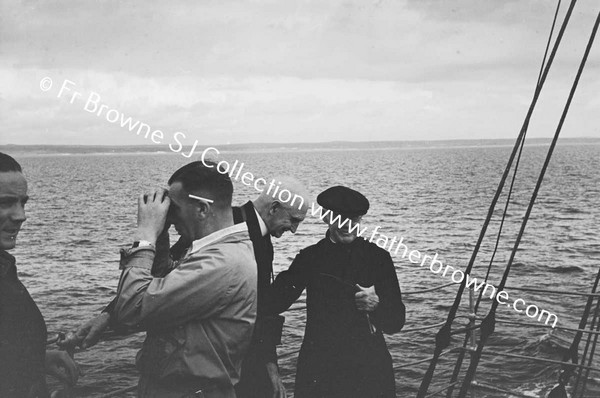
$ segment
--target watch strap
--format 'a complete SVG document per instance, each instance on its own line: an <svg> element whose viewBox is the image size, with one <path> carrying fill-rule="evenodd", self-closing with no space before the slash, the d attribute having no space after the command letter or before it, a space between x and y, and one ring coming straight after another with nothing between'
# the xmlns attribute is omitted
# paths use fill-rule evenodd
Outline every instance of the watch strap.
<svg viewBox="0 0 600 398"><path fill-rule="evenodd" d="M141 241L135 241L132 246L132 248L145 247L150 247L154 248L155 246L152 242L144 240L139 240Z"/></svg>

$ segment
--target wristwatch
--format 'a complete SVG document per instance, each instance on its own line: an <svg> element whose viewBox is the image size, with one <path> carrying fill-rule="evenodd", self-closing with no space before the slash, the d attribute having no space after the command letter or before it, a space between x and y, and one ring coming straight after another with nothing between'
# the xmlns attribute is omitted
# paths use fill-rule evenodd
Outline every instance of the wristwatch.
<svg viewBox="0 0 600 398"><path fill-rule="evenodd" d="M120 251L120 269L124 269L128 262L130 257L135 253L141 251L150 250L154 252L156 251L155 245L149 241L142 240L140 241L135 241L132 246L132 247L127 249L123 248Z"/></svg>
<svg viewBox="0 0 600 398"><path fill-rule="evenodd" d="M144 240L140 240L142 241L135 241L132 246L132 248L136 248L149 247L154 248L155 246L152 242Z"/></svg>

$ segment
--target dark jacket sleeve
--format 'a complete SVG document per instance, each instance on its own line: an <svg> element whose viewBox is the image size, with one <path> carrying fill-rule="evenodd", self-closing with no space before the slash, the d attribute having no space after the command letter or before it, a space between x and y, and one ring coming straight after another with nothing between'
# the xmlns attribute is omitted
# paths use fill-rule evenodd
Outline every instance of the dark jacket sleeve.
<svg viewBox="0 0 600 398"><path fill-rule="evenodd" d="M253 337L253 343L250 348L256 352L255 355L260 359L261 363L277 363L277 355L276 346L281 344L281 338L283 325L285 318L279 315L262 315L264 316L257 317Z"/></svg>
<svg viewBox="0 0 600 398"><path fill-rule="evenodd" d="M281 272L267 291L265 301L265 309L262 315L257 318L255 328L253 349L256 350L256 355L265 362L277 363L276 345L281 344L281 338L282 330L285 318L279 314L287 310L298 298L302 293L306 286L308 264L306 252L302 250L294 260L288 270Z"/></svg>
<svg viewBox="0 0 600 398"><path fill-rule="evenodd" d="M306 287L308 280L308 276L310 264L310 253L305 249L300 251L293 261L289 269L278 274L269 292L271 296L269 302L268 312L273 315L279 314L287 310L300 296Z"/></svg>
<svg viewBox="0 0 600 398"><path fill-rule="evenodd" d="M377 308L371 315L371 320L375 326L377 328L388 334L396 333L400 331L404 325L405 321L405 306L402 301L401 293L394 265L390 253L386 251L380 257L380 271L377 279L375 283L375 288L376 292L379 297L379 304Z"/></svg>

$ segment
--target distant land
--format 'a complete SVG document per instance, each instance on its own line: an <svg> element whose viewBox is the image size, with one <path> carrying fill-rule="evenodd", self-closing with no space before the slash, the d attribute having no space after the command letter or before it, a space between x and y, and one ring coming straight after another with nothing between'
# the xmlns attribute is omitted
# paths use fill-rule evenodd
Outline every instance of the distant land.
<svg viewBox="0 0 600 398"><path fill-rule="evenodd" d="M309 151L375 150L406 149L429 148L511 146L515 143L515 139L478 139L468 140L463 139L459 140L409 141L378 141L370 142L348 141L337 141L317 143L261 143L239 144L216 144L198 145L194 152L199 155L205 148L214 147L223 153L234 152L270 152ZM138 145L112 146L90 145L21 145L5 144L0 146L0 151L14 155L47 155L108 154L145 153L149 154L163 153L167 154L172 153L168 145ZM557 145L590 144L600 144L600 138L583 137L579 138L560 138ZM551 142L551 138L530 138L526 140L526 145L545 145ZM192 149L190 145L181 152L188 153Z"/></svg>

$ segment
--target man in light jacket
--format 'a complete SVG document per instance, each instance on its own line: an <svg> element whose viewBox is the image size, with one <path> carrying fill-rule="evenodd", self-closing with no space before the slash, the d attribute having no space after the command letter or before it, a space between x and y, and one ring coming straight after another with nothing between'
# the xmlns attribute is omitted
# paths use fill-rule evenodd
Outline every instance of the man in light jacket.
<svg viewBox="0 0 600 398"><path fill-rule="evenodd" d="M207 167L197 162L176 171L169 181L169 191L158 190L139 197L138 208L138 227L133 247L122 253L121 264L123 271L119 284L118 295L113 314L119 325L147 330L147 338L136 360L141 374L138 393L141 398L197 397L214 398L235 398L234 385L239 381L241 364L251 339L256 313L257 268L251 240L245 223L234 225L231 204L233 188L230 178L213 167ZM164 227L172 223L183 238L192 244L176 264L170 260L167 234ZM164 277L153 277L151 272L154 263L160 268L171 269Z"/></svg>
<svg viewBox="0 0 600 398"><path fill-rule="evenodd" d="M257 316L253 337L242 366L241 379L235 387L237 398L283 398L287 396L277 365L276 345L280 343L283 319L267 314L264 309L269 307L270 296L269 292L273 276L273 261L274 255L271 237L279 238L286 232L295 233L300 223L304 220L308 207L306 201L309 196L304 186L297 179L287 176L274 177L282 189L289 191L295 199L289 203L280 200L264 191L253 201L249 201L242 206L232 208L234 224L246 223L253 246L258 271ZM116 298L104 310L101 314L86 322L77 329L67 334L66 339L59 344L72 349L77 345L85 349L95 345L105 330L111 325L117 329L112 314ZM171 258L179 260L188 245L183 237L170 249ZM153 276L163 276L170 270L158 267L153 268ZM192 167L197 162L189 163L186 167ZM123 334L128 331L118 330Z"/></svg>

